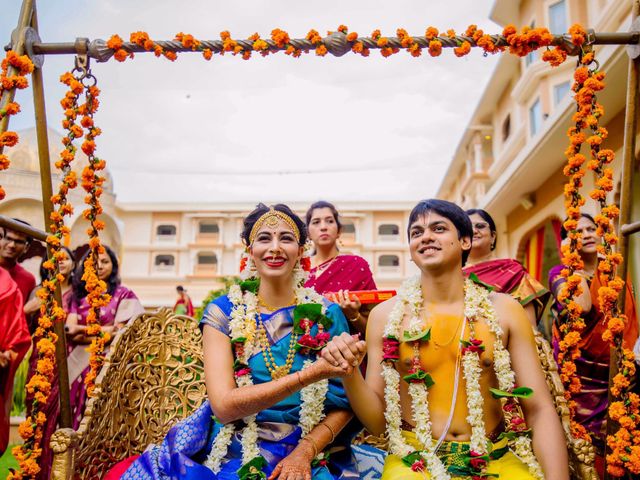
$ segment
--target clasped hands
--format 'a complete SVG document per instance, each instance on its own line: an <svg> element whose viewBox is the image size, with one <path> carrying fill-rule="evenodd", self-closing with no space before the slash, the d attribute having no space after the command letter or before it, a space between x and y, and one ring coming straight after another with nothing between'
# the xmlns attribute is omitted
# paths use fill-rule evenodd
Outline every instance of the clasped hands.
<svg viewBox="0 0 640 480"><path fill-rule="evenodd" d="M360 334L352 335L344 331L342 334L333 337L321 351L320 356L316 362L320 368L324 370L328 378L335 377L345 377L350 376L354 373L366 354L366 342L360 339Z"/></svg>

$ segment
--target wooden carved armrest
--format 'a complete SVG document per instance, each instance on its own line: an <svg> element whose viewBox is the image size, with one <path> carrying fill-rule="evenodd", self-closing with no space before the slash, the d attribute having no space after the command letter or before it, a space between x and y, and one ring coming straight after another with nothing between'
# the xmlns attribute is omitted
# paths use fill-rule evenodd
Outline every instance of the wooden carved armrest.
<svg viewBox="0 0 640 480"><path fill-rule="evenodd" d="M54 455L50 480L69 480L73 479L76 448L79 441L79 436L77 432L69 428L63 428L55 431L50 440L50 445Z"/></svg>

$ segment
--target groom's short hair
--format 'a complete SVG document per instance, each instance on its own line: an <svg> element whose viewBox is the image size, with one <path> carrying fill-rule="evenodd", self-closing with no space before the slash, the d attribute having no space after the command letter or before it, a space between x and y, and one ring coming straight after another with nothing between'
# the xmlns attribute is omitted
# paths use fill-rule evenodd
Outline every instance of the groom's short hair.
<svg viewBox="0 0 640 480"><path fill-rule="evenodd" d="M409 238L411 226L419 217L427 215L430 212L434 212L448 219L453 223L457 230L459 239L466 237L472 240L473 236L473 226L469 217L461 207L454 203L445 200L435 199L426 199L419 202L413 209L410 214L407 230L407 234ZM462 265L464 265L470 253L470 249L462 251Z"/></svg>

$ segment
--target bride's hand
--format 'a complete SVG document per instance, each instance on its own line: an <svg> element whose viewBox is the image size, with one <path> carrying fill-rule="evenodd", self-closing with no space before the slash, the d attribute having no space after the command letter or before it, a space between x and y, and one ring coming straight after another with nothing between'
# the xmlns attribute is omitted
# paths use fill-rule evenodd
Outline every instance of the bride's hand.
<svg viewBox="0 0 640 480"><path fill-rule="evenodd" d="M366 342L358 339L358 337L345 332L340 335L332 338L321 352L321 357L336 368L341 367L344 371L349 367L353 371L362 361L366 353Z"/></svg>
<svg viewBox="0 0 640 480"><path fill-rule="evenodd" d="M353 373L354 367L347 364L344 366L331 363L321 356L318 356L316 361L308 369L313 382L325 379L331 378L348 376Z"/></svg>
<svg viewBox="0 0 640 480"><path fill-rule="evenodd" d="M313 448L309 441L300 441L297 447L287 456L278 463L272 473L267 480L311 480L311 464L314 454Z"/></svg>

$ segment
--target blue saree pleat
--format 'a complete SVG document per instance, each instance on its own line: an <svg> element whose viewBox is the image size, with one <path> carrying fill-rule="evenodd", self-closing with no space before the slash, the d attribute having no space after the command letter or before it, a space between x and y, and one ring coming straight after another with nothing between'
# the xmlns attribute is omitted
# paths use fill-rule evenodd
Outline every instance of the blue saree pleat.
<svg viewBox="0 0 640 480"><path fill-rule="evenodd" d="M220 471L216 474L203 464L211 450L213 442L222 425L215 420L210 404L207 399L193 414L171 428L161 445L149 447L127 470L122 478L126 480L150 479L157 480L175 479L226 480L238 480L237 470L242 466L241 437L244 425L242 421L237 422L236 432ZM259 444L261 453L267 462L265 472L268 477L277 464L295 448L300 440L301 430L298 426L301 398L298 392L257 414ZM261 320L271 344L271 352L279 366L284 364L290 346L293 306L267 315L262 313ZM341 445L333 445L328 465L314 468L312 472L314 480L359 479L349 447L349 438ZM201 324L211 326L228 335L228 320L232 305L225 295L217 299L206 308ZM331 378L325 402L325 412L337 409L348 409L349 405L341 381ZM261 351L259 351L248 360L254 383L263 383L272 380ZM326 313L334 322L328 332L333 336L348 331L347 322L338 306L330 303ZM296 354L291 372L300 370L306 357Z"/></svg>

